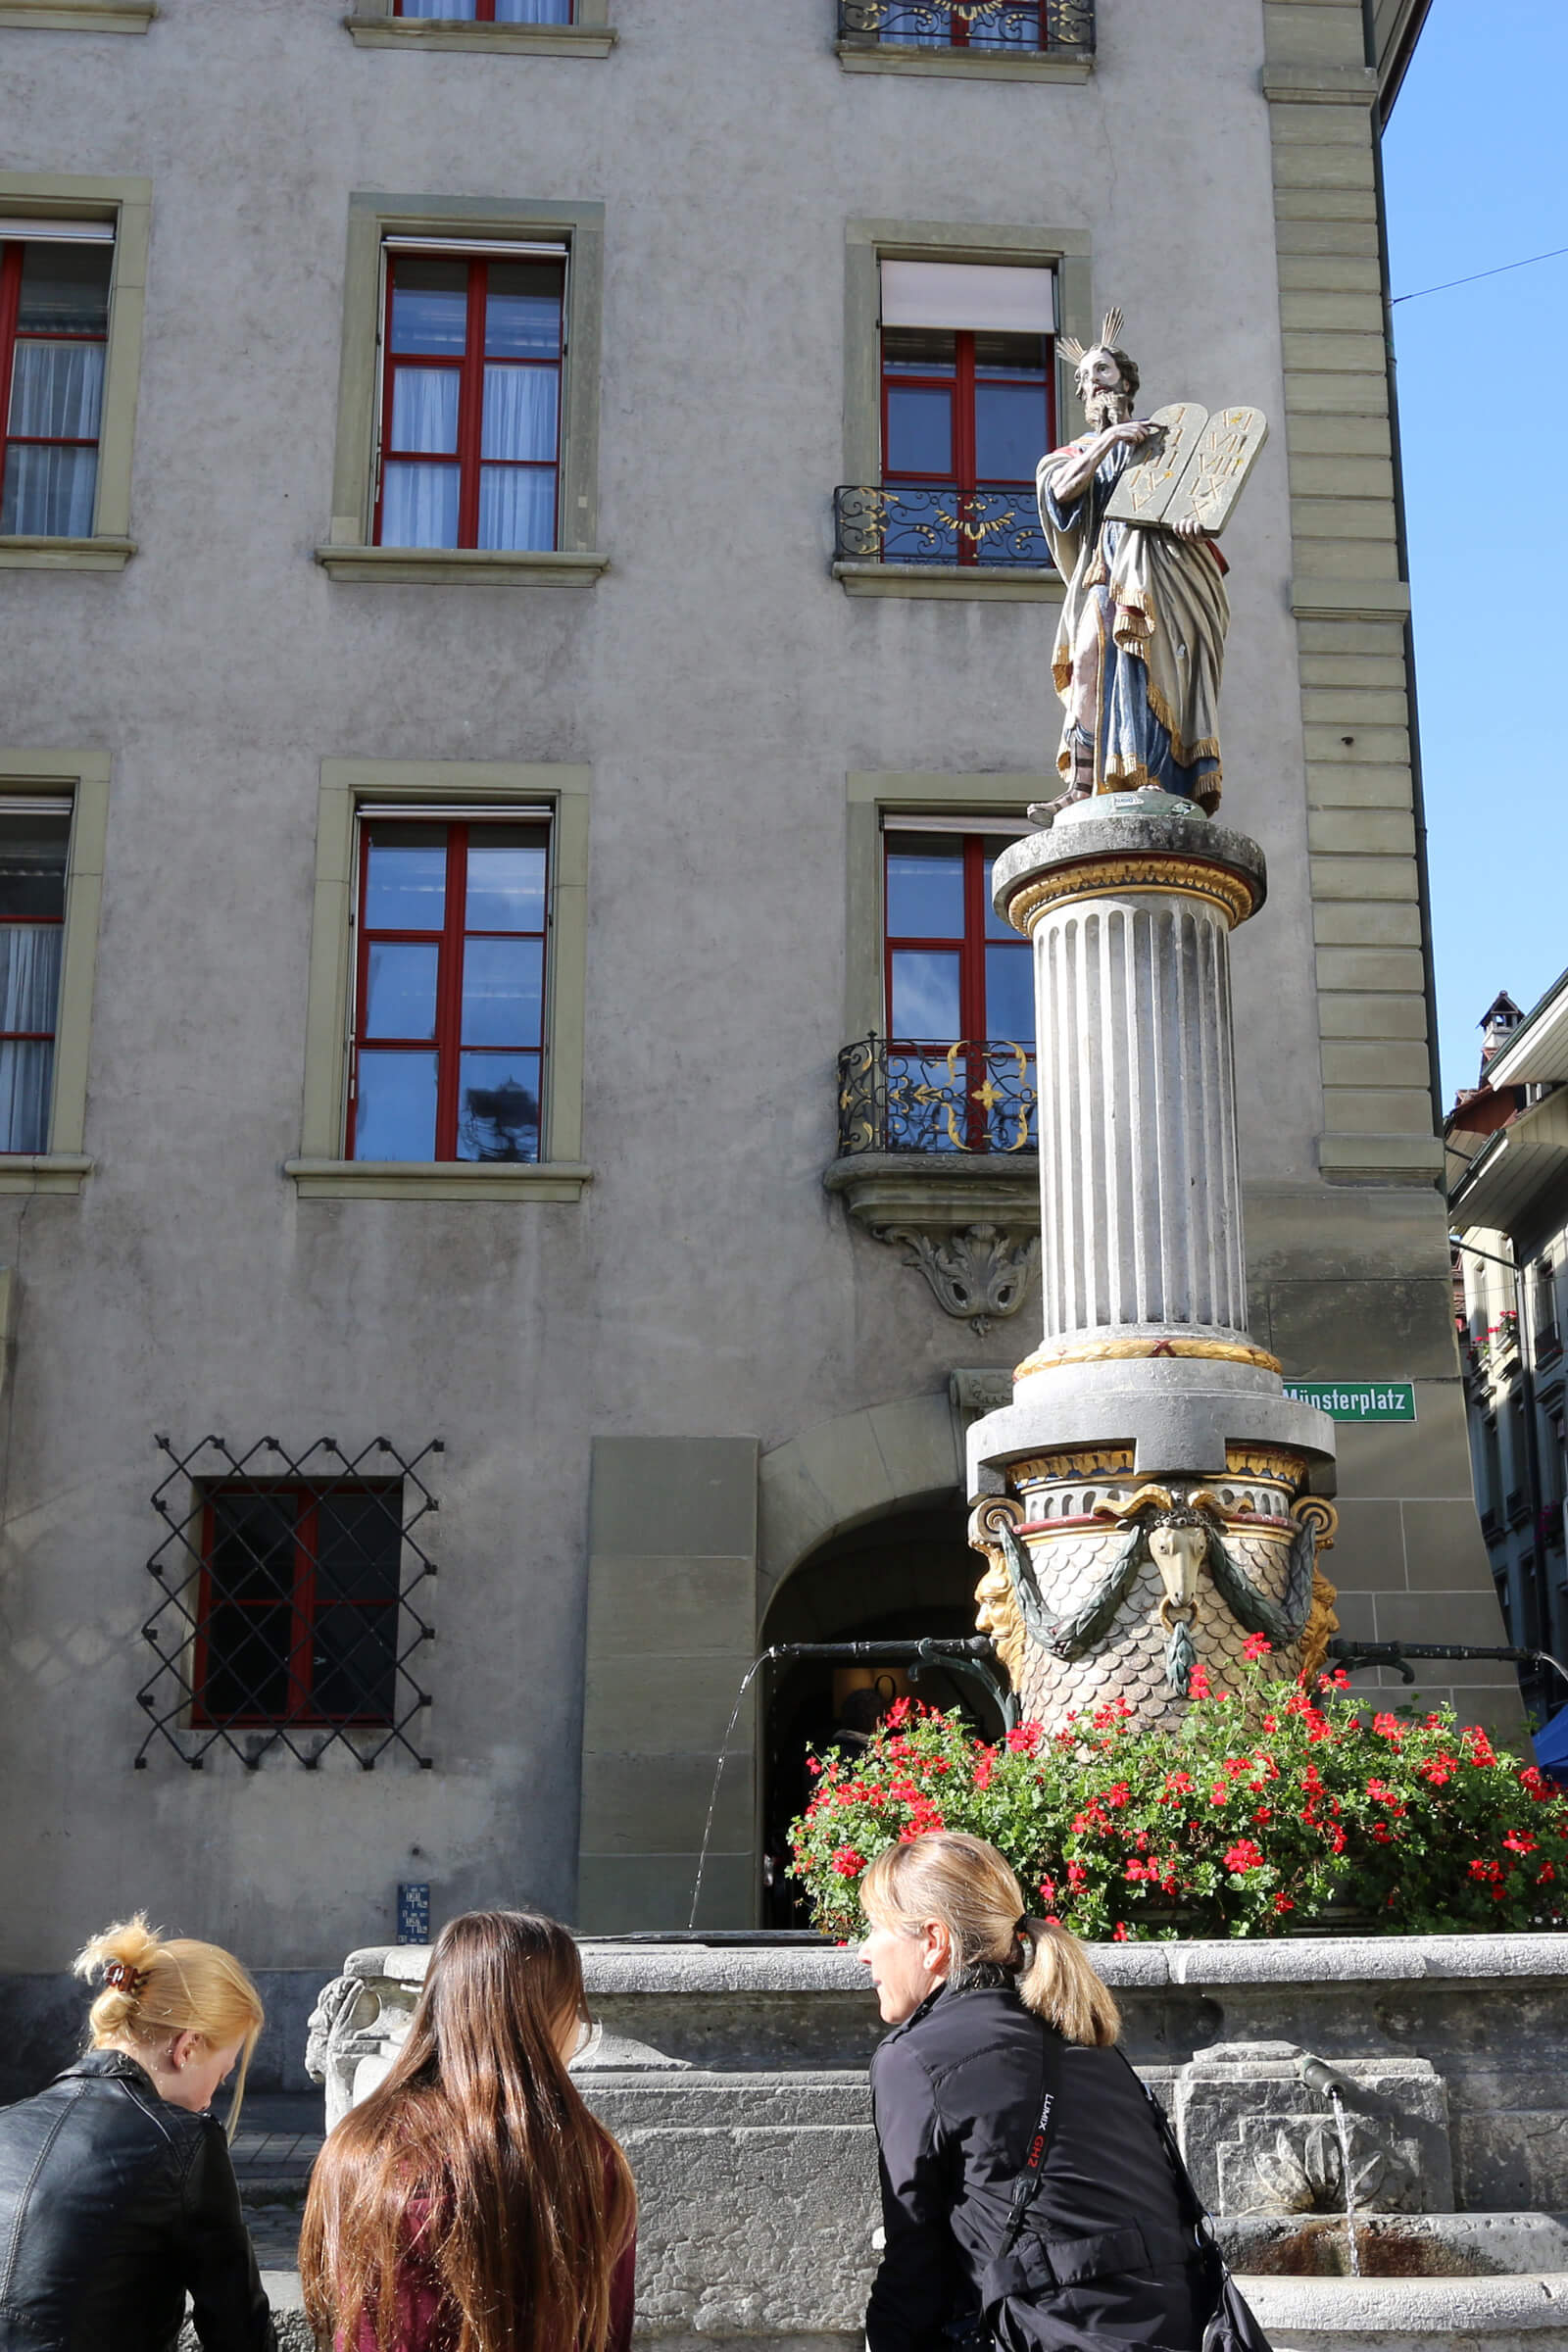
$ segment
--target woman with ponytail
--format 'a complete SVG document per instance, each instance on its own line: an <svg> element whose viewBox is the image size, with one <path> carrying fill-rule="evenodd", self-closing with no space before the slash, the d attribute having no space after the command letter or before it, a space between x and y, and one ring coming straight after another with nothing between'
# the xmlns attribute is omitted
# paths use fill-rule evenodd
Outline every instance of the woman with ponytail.
<svg viewBox="0 0 1568 2352"><path fill-rule="evenodd" d="M541 1915L482 1911L454 1918L439 1935L408 2035L388 2075L329 2134L312 2176L299 2253L306 2312L320 2341L342 2352L628 2352L633 2312L636 2206L631 2175L618 2145L588 2110L566 2069L587 2022L580 1955L568 1931Z"/></svg>
<svg viewBox="0 0 1568 2352"><path fill-rule="evenodd" d="M871 2079L880 2159L886 2247L866 2314L867 2352L953 2352L953 2341L1009 2352L1108 2352L1121 2345L1197 2352L1213 2297L1152 2110L1136 2075L1117 2049L1118 2009L1080 1942L1057 1925L1025 1916L1018 1880L996 1848L965 1833L930 1833L886 1849L866 1869L859 1897L871 1930L859 1950L890 2027L872 2061Z"/></svg>
<svg viewBox="0 0 1568 2352"><path fill-rule="evenodd" d="M242 2214L224 2132L211 2112L211 2100L237 2067L228 2131L237 2121L245 2072L265 2016L253 1982L232 1955L209 1942L164 1937L140 1915L94 1937L74 1961L75 1974L102 1982L90 2010L88 2052L42 2092L0 2111L0 2352L174 2352L189 2294L198 2340L207 2352L274 2352L274 2329Z"/></svg>

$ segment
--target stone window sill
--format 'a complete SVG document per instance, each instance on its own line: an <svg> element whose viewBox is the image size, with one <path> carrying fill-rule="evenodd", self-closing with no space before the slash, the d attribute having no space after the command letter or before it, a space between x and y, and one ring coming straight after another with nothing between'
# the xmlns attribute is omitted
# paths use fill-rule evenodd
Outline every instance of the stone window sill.
<svg viewBox="0 0 1568 2352"><path fill-rule="evenodd" d="M482 24L458 20L403 19L355 14L343 20L357 46L375 48L421 48L439 51L463 51L498 54L601 58L609 56L619 38L613 27L589 25Z"/></svg>
<svg viewBox="0 0 1568 2352"><path fill-rule="evenodd" d="M0 1195L77 1195L94 1165L92 1158L79 1153L0 1154Z"/></svg>
<svg viewBox="0 0 1568 2352"><path fill-rule="evenodd" d="M122 571L137 550L137 543L126 538L107 536L99 538L55 538L27 535L8 535L0 538L0 568L28 568L84 571Z"/></svg>
<svg viewBox="0 0 1568 2352"><path fill-rule="evenodd" d="M947 52L905 49L895 45L883 47L841 41L836 45L841 67L845 72L1081 84L1092 78L1093 60L1079 56L1034 55L1007 57L955 49Z"/></svg>
<svg viewBox="0 0 1568 2352"><path fill-rule="evenodd" d="M335 581L351 584L424 584L585 588L593 586L610 566L610 557L596 553L469 550L425 550L382 547L326 545L315 550L315 560Z"/></svg>
<svg viewBox="0 0 1568 2352"><path fill-rule="evenodd" d="M974 601L1010 601L1061 603L1064 592L1062 580L1054 569L1012 568L927 564L905 564L870 562L839 561L831 569L848 596Z"/></svg>
<svg viewBox="0 0 1568 2352"><path fill-rule="evenodd" d="M282 1171L295 1183L300 1199L334 1200L357 1198L388 1200L491 1200L530 1199L551 1201L575 1201L594 1175L592 1168L580 1163L446 1162L430 1163L293 1159L285 1162Z"/></svg>
<svg viewBox="0 0 1568 2352"><path fill-rule="evenodd" d="M136 33L145 33L160 11L156 0L0 0L0 27Z"/></svg>

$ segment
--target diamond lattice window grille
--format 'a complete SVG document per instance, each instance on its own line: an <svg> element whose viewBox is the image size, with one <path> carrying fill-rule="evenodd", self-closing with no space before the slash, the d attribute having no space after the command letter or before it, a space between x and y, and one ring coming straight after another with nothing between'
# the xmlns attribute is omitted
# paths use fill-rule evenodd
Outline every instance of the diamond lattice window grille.
<svg viewBox="0 0 1568 2352"><path fill-rule="evenodd" d="M150 1721L133 1762L140 1770L163 1743L195 1770L215 1747L225 1747L253 1771L272 1748L284 1749L310 1770L338 1742L367 1770L395 1747L428 1770L434 1761L415 1743L415 1722L431 1701L416 1675L418 1651L435 1637L426 1586L438 1573L422 1524L439 1509L426 1467L445 1447L439 1438L409 1453L381 1436L351 1454L325 1436L295 1454L270 1436L242 1450L210 1434L182 1452L163 1434L155 1443L168 1462L150 1502L166 1530L146 1565L159 1591L141 1632L157 1663L137 1696Z"/></svg>

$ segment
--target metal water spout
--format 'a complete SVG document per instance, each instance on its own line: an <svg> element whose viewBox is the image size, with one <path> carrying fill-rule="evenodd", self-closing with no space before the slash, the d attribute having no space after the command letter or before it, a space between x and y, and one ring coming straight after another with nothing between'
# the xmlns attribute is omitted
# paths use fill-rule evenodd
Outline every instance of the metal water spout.
<svg viewBox="0 0 1568 2352"><path fill-rule="evenodd" d="M1348 2080L1316 2056L1303 2052L1297 2057L1297 2070L1299 2078L1307 2087L1331 2098L1354 2100L1354 2087Z"/></svg>

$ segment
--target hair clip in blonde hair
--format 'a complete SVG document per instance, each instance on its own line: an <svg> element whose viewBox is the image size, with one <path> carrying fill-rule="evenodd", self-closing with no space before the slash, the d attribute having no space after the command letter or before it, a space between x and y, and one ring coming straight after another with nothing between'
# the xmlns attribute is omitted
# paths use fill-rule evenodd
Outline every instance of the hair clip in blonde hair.
<svg viewBox="0 0 1568 2352"><path fill-rule="evenodd" d="M133 1997L139 1997L149 1980L150 1972L134 1970L128 1963L121 1960L114 1960L107 1964L104 1971L104 1984L107 1988L127 1992Z"/></svg>

